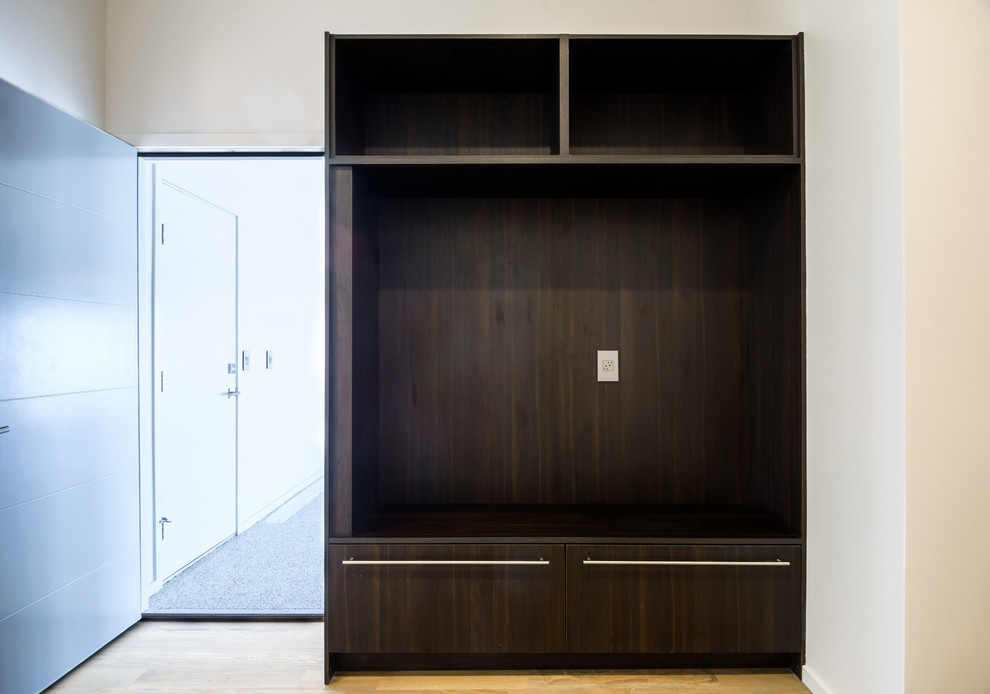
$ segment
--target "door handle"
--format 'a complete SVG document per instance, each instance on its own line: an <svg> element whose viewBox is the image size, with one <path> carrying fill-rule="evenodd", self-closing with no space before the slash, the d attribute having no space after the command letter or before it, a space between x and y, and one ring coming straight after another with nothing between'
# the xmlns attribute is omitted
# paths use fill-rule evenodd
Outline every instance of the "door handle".
<svg viewBox="0 0 990 694"><path fill-rule="evenodd" d="M3 426L1 427L0 428L0 434L8 433L10 431L10 427L8 426Z"/></svg>
<svg viewBox="0 0 990 694"><path fill-rule="evenodd" d="M471 566L479 565L488 566L506 566L527 565L548 566L550 562L541 558L537 560L359 560L350 558L340 562L344 565L390 565L429 566L438 565Z"/></svg>
<svg viewBox="0 0 990 694"><path fill-rule="evenodd" d="M240 391L238 390L232 390L228 388L227 395L228 399L231 397L235 397L240 395Z"/></svg>
<svg viewBox="0 0 990 694"><path fill-rule="evenodd" d="M790 567L790 562L777 560L773 561L649 561L641 560L631 561L609 560L593 560L589 558L582 561L583 565L636 566L756 566L779 567Z"/></svg>

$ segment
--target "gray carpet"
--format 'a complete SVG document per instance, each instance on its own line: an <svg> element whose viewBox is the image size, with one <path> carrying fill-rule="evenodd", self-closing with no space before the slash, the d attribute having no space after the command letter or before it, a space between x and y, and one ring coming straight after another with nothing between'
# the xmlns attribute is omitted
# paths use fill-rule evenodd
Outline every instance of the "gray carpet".
<svg viewBox="0 0 990 694"><path fill-rule="evenodd" d="M243 533L230 539L166 582L159 592L151 596L149 613L202 613L321 614L323 610L323 484L321 480L301 492Z"/></svg>

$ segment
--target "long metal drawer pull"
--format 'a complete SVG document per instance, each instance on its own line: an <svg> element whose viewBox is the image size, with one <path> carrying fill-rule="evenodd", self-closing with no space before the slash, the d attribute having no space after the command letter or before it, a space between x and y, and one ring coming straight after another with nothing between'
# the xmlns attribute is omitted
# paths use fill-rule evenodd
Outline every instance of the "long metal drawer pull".
<svg viewBox="0 0 990 694"><path fill-rule="evenodd" d="M634 565L657 566L759 566L786 567L790 566L790 562L777 560L773 561L681 561L665 560L655 561L639 560L633 561L611 560L593 560L589 558L582 561L586 565Z"/></svg>
<svg viewBox="0 0 990 694"><path fill-rule="evenodd" d="M340 562L345 565L538 565L542 566L549 565L550 561L541 558L537 560L358 560L350 558Z"/></svg>
<svg viewBox="0 0 990 694"><path fill-rule="evenodd" d="M10 431L10 427L8 426L0 426L0 434L8 433Z"/></svg>

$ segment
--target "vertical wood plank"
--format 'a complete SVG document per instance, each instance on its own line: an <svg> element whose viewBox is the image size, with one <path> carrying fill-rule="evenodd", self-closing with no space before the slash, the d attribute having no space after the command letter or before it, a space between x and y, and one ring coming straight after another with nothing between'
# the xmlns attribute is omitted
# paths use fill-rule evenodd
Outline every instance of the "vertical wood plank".
<svg viewBox="0 0 990 694"><path fill-rule="evenodd" d="M559 126L559 155L570 155L569 145L570 141L570 62L569 39L568 35L562 35L559 42L559 111L560 115Z"/></svg>
<svg viewBox="0 0 990 694"><path fill-rule="evenodd" d="M329 171L329 236L327 245L328 261L328 333L327 337L328 369L327 447L328 455L327 470L331 492L327 530L331 536L349 536L352 531L352 477L353 455L352 422L353 378L353 173L350 167L330 166Z"/></svg>
<svg viewBox="0 0 990 694"><path fill-rule="evenodd" d="M326 84L325 97L325 148L326 156L330 158L337 156L336 145L336 115L335 111L336 93L336 77L335 73L336 59L335 55L336 41L334 36L330 32L325 32L325 73L324 84Z"/></svg>

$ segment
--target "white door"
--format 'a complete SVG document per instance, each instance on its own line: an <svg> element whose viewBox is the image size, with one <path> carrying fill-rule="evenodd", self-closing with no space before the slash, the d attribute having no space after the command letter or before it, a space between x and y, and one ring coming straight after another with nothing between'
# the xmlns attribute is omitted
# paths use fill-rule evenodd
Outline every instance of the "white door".
<svg viewBox="0 0 990 694"><path fill-rule="evenodd" d="M155 578L163 580L236 532L236 528L237 288L237 216L156 175L154 209L154 358L155 374L154 420Z"/></svg>

